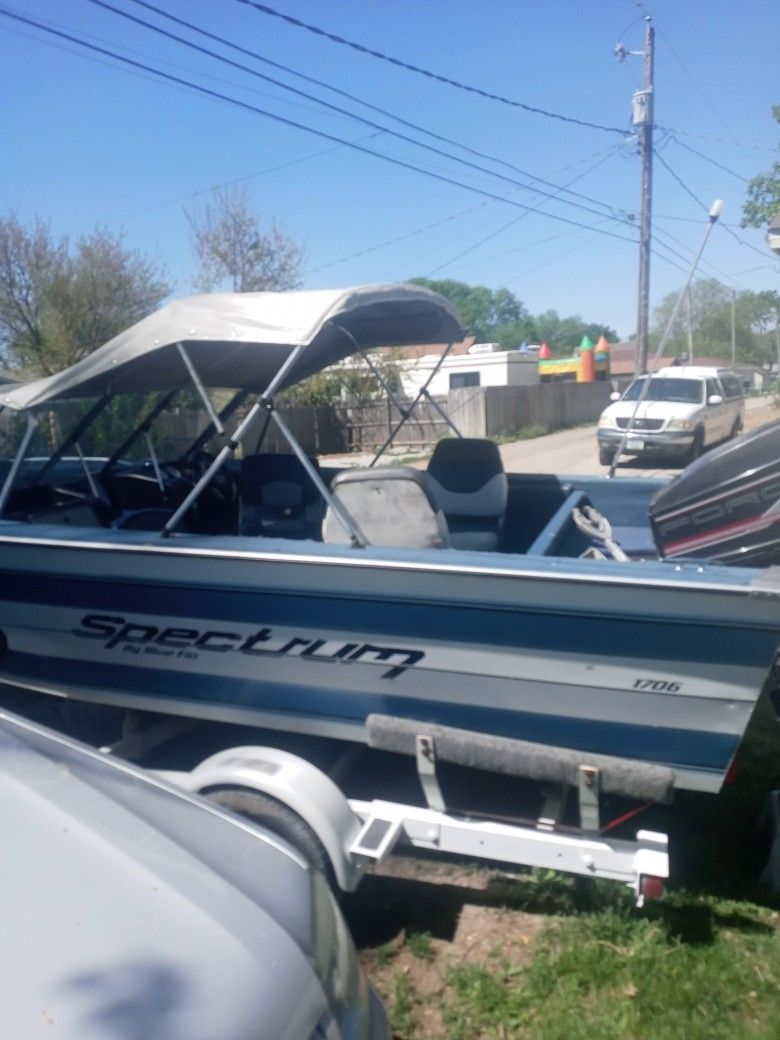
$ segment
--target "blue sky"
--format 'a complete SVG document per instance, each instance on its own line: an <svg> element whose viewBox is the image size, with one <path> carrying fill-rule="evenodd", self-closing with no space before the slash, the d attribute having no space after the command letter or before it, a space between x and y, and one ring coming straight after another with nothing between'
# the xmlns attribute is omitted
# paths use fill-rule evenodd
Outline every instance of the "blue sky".
<svg viewBox="0 0 780 1040"><path fill-rule="evenodd" d="M768 250L763 232L738 229L746 181L777 161L780 129L771 116L771 104L780 104L775 48L780 20L775 0L662 0L642 7L632 0L480 0L269 0L268 6L411 64L524 104L621 131L626 136L528 112L404 70L258 11L242 0L149 0L155 7L489 157L477 156L184 30L128 0L106 2L443 152L437 155L175 43L86 0L0 0L1 7L240 101L509 201L489 198L127 67L0 16L0 88L2 92L0 187L2 210L50 221L54 232L75 238L99 225L126 232L126 242L164 264L178 296L191 293L194 262L184 208L205 199L213 185L239 181L265 219L273 217L306 246L306 289L426 275L512 289L533 314L549 309L611 324L624 337L635 329L638 255L636 241L640 190L640 162L630 132L631 96L642 83L642 57L614 58L615 43L641 50L646 12L652 14L656 35L656 148L670 169L655 161L654 220L657 252L651 263L651 305L683 283L707 219L691 193L708 206L717 196L725 201L723 219L743 241L716 227L700 272L736 289L780 289L780 265ZM535 195L533 177L579 193L569 205ZM448 156L462 157L484 169L465 167ZM530 214L512 203L545 210ZM587 226L567 225L550 214Z"/></svg>

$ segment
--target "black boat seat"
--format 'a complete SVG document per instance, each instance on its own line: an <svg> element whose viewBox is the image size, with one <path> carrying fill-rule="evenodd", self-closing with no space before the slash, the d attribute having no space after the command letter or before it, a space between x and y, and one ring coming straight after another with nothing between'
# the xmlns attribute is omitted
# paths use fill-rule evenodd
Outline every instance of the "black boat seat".
<svg viewBox="0 0 780 1040"><path fill-rule="evenodd" d="M447 526L443 513L437 507L429 493L424 475L418 471L408 467L381 467L341 471L331 485L332 495L345 507L369 544L415 548L441 548L449 545ZM323 541L332 544L350 544L351 537L329 504L323 525Z"/></svg>
<svg viewBox="0 0 780 1040"><path fill-rule="evenodd" d="M427 467L426 479L433 496L446 518L451 544L454 548L487 551L499 549L508 497L508 479L504 471L498 448L493 441L479 438L448 438L438 442Z"/></svg>
<svg viewBox="0 0 780 1040"><path fill-rule="evenodd" d="M240 497L239 502L239 533L243 535L261 535L296 539L319 538L324 506L318 489L301 462L295 455L273 454L249 455L241 461L238 481ZM319 469L316 459L309 459L315 469Z"/></svg>

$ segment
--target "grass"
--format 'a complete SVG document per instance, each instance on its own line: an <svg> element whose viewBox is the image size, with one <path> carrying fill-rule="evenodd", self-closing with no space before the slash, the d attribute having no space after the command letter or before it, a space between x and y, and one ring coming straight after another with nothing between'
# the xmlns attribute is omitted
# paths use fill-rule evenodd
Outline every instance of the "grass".
<svg viewBox="0 0 780 1040"><path fill-rule="evenodd" d="M512 942L501 942L477 964L442 959L439 997L440 1028L419 1027L426 996L417 991L414 970L396 974L388 998L395 1034L407 1040L578 1040L748 1040L780 1039L780 903L759 890L754 881L766 855L754 827L765 791L780 786L780 733L767 700L761 701L743 746L741 772L736 786L726 788L717 799L681 798L668 817L652 823L670 830L674 886L662 900L637 911L630 893L607 882L579 883L550 871L537 871L519 881L500 880L492 889L506 910L506 935L522 925L520 911L543 915L546 922L522 957ZM401 956L404 950L427 961L427 971L436 955L428 935L409 933L393 954Z"/></svg>
<svg viewBox="0 0 780 1040"><path fill-rule="evenodd" d="M643 916L623 908L551 921L540 940L530 965L517 971L506 961L493 967L459 967L449 973L451 996L443 1006L448 1040L472 1040L477 1037L532 1037L536 1040L613 1040L617 1037L647 1040L731 1040L731 1036L774 1038L780 1035L780 932L776 912L741 903L724 904L679 894Z"/></svg>
<svg viewBox="0 0 780 1040"><path fill-rule="evenodd" d="M431 942L431 937L429 933L426 932L422 933L412 933L408 936L407 943L407 947L413 956L420 960L427 961L431 961L434 957L434 953Z"/></svg>
<svg viewBox="0 0 780 1040"><path fill-rule="evenodd" d="M412 1038L416 1036L416 1007L419 1002L413 983L409 975L402 971L398 971L394 977L394 986L393 1029L395 1037Z"/></svg>
<svg viewBox="0 0 780 1040"><path fill-rule="evenodd" d="M549 428L542 424L532 424L515 430L507 431L491 438L496 444L503 444L535 438L547 435L551 432Z"/></svg>

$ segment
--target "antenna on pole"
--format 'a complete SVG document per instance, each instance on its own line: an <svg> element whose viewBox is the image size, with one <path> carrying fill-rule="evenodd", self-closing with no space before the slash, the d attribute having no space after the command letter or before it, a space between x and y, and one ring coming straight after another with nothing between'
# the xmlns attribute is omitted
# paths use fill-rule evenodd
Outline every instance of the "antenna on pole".
<svg viewBox="0 0 780 1040"><path fill-rule="evenodd" d="M654 29L649 14L645 19L646 26L644 52L644 89L635 93L633 101L633 124L639 128L639 138L642 161L641 210L639 258L637 329L637 342L635 368L637 375L645 373L647 369L649 318L650 257L652 233L652 172L654 105Z"/></svg>
<svg viewBox="0 0 780 1040"><path fill-rule="evenodd" d="M671 333L672 327L683 299L688 291L712 230L720 216L723 208L723 201L717 198L712 205L708 214L708 222L702 242L690 269L687 280L676 301L668 320L667 325L656 351L653 361L653 372L657 367ZM630 436L636 416L647 394L650 382L651 375L646 375L635 405L633 412L613 457L608 474L611 479L614 475L620 458L625 449L627 440Z"/></svg>

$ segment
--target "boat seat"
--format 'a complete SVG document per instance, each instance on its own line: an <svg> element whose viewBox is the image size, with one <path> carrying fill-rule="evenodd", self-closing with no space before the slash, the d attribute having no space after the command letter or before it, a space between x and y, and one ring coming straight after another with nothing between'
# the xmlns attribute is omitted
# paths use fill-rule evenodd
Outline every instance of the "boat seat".
<svg viewBox="0 0 780 1040"><path fill-rule="evenodd" d="M319 538L324 506L318 489L297 456L267 453L248 456L242 459L239 472L239 533L243 535L259 535L297 539ZM312 465L318 470L317 461L311 458Z"/></svg>
<svg viewBox="0 0 780 1040"><path fill-rule="evenodd" d="M508 479L504 471L498 448L492 440L474 438L448 438L438 442L427 467L426 480L435 500L445 515L452 548L488 551L499 549L508 497Z"/></svg>
<svg viewBox="0 0 780 1040"><path fill-rule="evenodd" d="M331 486L331 493L346 509L370 544L415 548L442 548L449 544L447 526L443 513L438 509L429 492L424 474L410 467L381 467L346 470L337 475ZM351 538L329 505L323 525L323 541L332 544L350 544Z"/></svg>

